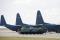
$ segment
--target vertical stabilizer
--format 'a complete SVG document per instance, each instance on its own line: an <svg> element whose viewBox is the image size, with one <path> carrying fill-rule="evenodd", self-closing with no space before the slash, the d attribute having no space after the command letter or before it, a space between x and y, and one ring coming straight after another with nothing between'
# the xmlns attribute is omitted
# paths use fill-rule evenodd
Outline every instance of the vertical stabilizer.
<svg viewBox="0 0 60 40"><path fill-rule="evenodd" d="M23 24L20 16L18 12L16 18L16 25L22 25Z"/></svg>
<svg viewBox="0 0 60 40"><path fill-rule="evenodd" d="M37 13L36 24L43 24L44 22L40 11L38 9Z"/></svg>
<svg viewBox="0 0 60 40"><path fill-rule="evenodd" d="M1 23L0 21L1 25L6 25L6 23L5 19L3 15L1 15Z"/></svg>

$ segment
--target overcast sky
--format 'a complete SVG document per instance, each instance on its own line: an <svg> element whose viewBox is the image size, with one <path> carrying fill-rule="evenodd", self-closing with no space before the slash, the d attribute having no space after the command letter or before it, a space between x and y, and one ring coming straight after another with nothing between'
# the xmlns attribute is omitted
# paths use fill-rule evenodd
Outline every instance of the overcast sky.
<svg viewBox="0 0 60 40"><path fill-rule="evenodd" d="M23 23L34 25L36 24L36 18L37 10L40 10L42 14L44 21L49 23L56 24L60 24L60 0L0 0L0 15L2 15L3 14L7 23L10 24L14 25L16 20L15 21L16 17L16 14L19 12L22 19Z"/></svg>

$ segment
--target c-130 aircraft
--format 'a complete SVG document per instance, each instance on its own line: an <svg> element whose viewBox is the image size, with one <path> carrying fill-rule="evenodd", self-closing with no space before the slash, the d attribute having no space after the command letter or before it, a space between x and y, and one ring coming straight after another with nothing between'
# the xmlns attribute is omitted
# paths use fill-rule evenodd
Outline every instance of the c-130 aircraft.
<svg viewBox="0 0 60 40"><path fill-rule="evenodd" d="M7 24L5 20L3 15L1 15L1 19L0 24L2 26L4 26L13 31L20 32L18 33L25 34L36 34L34 33L40 34L38 33L42 34L48 32L46 31L50 32L53 31L54 32L58 32L59 34L60 30L60 25L53 24L47 23L44 22L40 11L38 9L37 14L36 21L36 25L31 25L22 23L21 17L20 16L18 12L17 14L16 21L16 25L13 25Z"/></svg>

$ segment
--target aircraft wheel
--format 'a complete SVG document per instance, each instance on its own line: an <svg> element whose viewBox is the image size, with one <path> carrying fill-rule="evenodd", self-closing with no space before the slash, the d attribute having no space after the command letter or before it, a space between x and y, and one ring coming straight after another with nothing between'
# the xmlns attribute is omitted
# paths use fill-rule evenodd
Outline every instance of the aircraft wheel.
<svg viewBox="0 0 60 40"><path fill-rule="evenodd" d="M20 33L20 29L18 29L17 32Z"/></svg>
<svg viewBox="0 0 60 40"><path fill-rule="evenodd" d="M60 33L59 29L58 31L57 29L56 33Z"/></svg>

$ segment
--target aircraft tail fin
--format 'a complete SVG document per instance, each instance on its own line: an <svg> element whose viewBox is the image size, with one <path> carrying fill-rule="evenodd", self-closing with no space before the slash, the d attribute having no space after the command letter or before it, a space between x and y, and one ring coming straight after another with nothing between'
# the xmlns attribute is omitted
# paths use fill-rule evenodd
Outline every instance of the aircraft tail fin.
<svg viewBox="0 0 60 40"><path fill-rule="evenodd" d="M3 15L1 15L1 23L0 21L1 25L6 25L6 23L5 19Z"/></svg>
<svg viewBox="0 0 60 40"><path fill-rule="evenodd" d="M37 13L36 24L43 24L44 22L40 11L38 9Z"/></svg>
<svg viewBox="0 0 60 40"><path fill-rule="evenodd" d="M16 18L16 25L22 25L23 24L20 16L18 12Z"/></svg>

